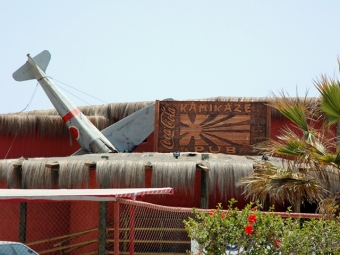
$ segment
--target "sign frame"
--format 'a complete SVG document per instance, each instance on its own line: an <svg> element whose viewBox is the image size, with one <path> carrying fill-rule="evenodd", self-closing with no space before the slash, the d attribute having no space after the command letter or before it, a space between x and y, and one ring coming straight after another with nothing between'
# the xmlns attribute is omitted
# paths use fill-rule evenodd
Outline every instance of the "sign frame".
<svg viewBox="0 0 340 255"><path fill-rule="evenodd" d="M241 155L252 155L256 154L251 147L258 142L264 141L271 137L270 131L271 127L271 110L267 102L237 101L157 101L155 107L154 151L164 153L179 151L184 152L219 153Z"/></svg>

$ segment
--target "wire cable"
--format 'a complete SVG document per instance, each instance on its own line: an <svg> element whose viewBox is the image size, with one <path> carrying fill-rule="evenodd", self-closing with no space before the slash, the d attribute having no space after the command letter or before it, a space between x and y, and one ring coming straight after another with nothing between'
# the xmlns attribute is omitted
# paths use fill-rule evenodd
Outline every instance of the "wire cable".
<svg viewBox="0 0 340 255"><path fill-rule="evenodd" d="M38 83L37 83L34 91L30 99L30 100L24 109L17 113L20 113L26 110L27 109L28 109L31 104L36 93L39 86L38 87Z"/></svg>
<svg viewBox="0 0 340 255"><path fill-rule="evenodd" d="M89 96L102 102L108 104L108 102L107 102L89 94L74 87L72 87L72 86L62 82L49 76L48 77L55 81L60 83L73 89L84 94ZM64 90L73 95L75 94L73 94L68 91L64 89ZM84 100L80 99L78 96L77 98L83 101ZM86 104L87 102L84 101ZM59 86L58 86L58 87L62 88Z"/></svg>
<svg viewBox="0 0 340 255"><path fill-rule="evenodd" d="M37 83L33 93L28 103L24 109L23 109L19 112L17 113L20 113L24 111L29 108L29 107L31 104L36 93L39 86L38 87L38 83ZM17 130L12 142L4 158L5 159L6 159L16 139L19 131L19 127L18 130Z"/></svg>
<svg viewBox="0 0 340 255"><path fill-rule="evenodd" d="M89 105L92 105L81 98L72 93L64 88L63 89L60 85L59 87L56 83L56 87L57 86L61 89L67 92L73 96L77 98L85 103Z"/></svg>

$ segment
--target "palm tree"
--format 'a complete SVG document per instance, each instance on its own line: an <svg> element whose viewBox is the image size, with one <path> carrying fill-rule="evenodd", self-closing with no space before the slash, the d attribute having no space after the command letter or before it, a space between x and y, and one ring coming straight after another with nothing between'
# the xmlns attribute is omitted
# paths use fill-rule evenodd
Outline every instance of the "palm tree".
<svg viewBox="0 0 340 255"><path fill-rule="evenodd" d="M263 203L268 199L281 202L287 201L294 205L294 211L300 211L300 203L306 201L319 204L319 211L332 215L340 197L340 100L340 82L321 75L321 79L313 81L320 94L320 98L314 100L306 96L302 98L291 98L282 91L279 96L272 94L273 100L268 104L277 110L292 123L281 129L281 134L276 140L270 140L256 145L255 147L261 154L280 157L282 162L268 161L263 161L259 164L251 175L239 180L238 185L244 187L246 198L258 199ZM331 128L335 124L337 130L335 139ZM321 127L316 124L323 122Z"/></svg>

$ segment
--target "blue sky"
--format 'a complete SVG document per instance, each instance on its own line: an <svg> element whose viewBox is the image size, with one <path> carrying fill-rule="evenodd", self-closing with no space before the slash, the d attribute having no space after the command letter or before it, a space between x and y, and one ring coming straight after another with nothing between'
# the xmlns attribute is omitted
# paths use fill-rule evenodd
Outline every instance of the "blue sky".
<svg viewBox="0 0 340 255"><path fill-rule="evenodd" d="M337 59L340 55L340 1L287 0L283 1L241 1L188 1L87 1L70 1L62 0L38 1L0 0L0 55L1 59L0 80L1 92L0 113L18 112L25 108L30 101L36 87L37 81L15 82L11 74L27 60L26 53L34 56L44 50L48 50L53 55L46 73L59 82L54 82L72 93L64 92L77 106L119 102L150 101L172 97L177 100L192 99L220 96L253 97L269 96L273 92L278 94L282 89L294 97L297 92L302 96L309 90L309 96L319 96L312 82L323 74L333 78L338 78L338 68ZM40 86L27 110L49 109L53 108ZM74 87L75 91L64 84Z"/></svg>

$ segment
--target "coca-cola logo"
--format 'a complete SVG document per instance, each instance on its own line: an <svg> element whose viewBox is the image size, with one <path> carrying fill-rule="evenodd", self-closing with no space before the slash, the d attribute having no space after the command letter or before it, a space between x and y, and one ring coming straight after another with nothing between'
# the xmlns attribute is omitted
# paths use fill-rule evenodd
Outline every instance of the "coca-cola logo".
<svg viewBox="0 0 340 255"><path fill-rule="evenodd" d="M163 136L160 140L160 145L166 149L171 151L174 147L174 137L175 119L176 109L172 107L168 107L162 106L161 109L160 122L163 126Z"/></svg>

